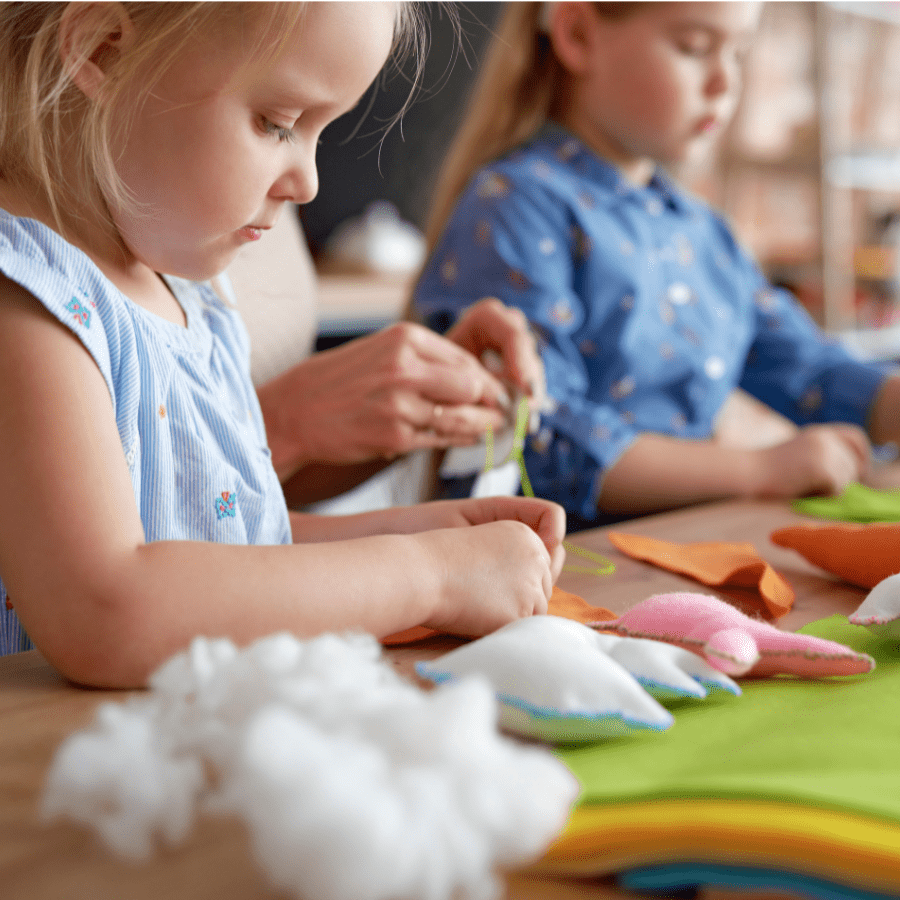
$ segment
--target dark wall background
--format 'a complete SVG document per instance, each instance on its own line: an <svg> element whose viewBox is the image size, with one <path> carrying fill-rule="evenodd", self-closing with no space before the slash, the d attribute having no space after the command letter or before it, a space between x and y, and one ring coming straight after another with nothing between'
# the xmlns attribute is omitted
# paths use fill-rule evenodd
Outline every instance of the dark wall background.
<svg viewBox="0 0 900 900"><path fill-rule="evenodd" d="M409 82L395 73L385 85L370 90L356 109L335 121L323 133L317 157L320 180L319 195L299 212L313 255L318 255L332 230L344 219L360 214L370 202L385 199L395 204L403 218L424 229L435 177L444 155L463 114L465 104L502 3L450 4L458 10L463 33L460 41L444 7L448 4L424 3L430 21L431 47L426 63L423 81L414 104L382 140L384 125L399 111L409 94ZM407 74L413 68L408 62L403 68ZM362 120L356 136L347 140ZM362 119L371 100L372 110Z"/></svg>

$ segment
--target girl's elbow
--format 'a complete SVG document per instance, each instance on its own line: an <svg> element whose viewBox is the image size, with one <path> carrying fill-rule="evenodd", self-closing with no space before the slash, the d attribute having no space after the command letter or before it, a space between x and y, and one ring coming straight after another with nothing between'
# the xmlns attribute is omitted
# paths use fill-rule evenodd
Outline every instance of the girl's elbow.
<svg viewBox="0 0 900 900"><path fill-rule="evenodd" d="M29 633L38 649L58 672L73 683L93 688L122 689L144 687L155 665L149 653L146 639L147 623L142 612L119 595L103 596L95 593L88 597L71 598L71 603L61 602L57 608L78 610L78 615L58 615L54 622L46 622Z"/></svg>

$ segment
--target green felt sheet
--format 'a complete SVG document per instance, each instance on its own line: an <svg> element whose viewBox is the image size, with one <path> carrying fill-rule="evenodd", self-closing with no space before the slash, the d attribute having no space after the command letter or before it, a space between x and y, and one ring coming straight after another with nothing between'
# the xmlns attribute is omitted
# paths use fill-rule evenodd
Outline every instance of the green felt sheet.
<svg viewBox="0 0 900 900"><path fill-rule="evenodd" d="M857 812L900 822L900 648L897 641L880 641L865 628L848 624L846 617L836 616L808 625L800 631L842 643L876 658L876 669L868 675L818 680L802 680L784 677L740 681L745 693L738 698L718 693L703 701L669 705L676 718L670 731L623 738L579 748L556 750L582 784L581 803L614 803L662 798L746 798L794 802Z"/></svg>
<svg viewBox="0 0 900 900"><path fill-rule="evenodd" d="M831 497L813 497L803 498L792 501L792 508L799 513L815 517L844 521L865 523L872 522L900 522L900 490L888 491L877 490L858 483L852 483L839 495Z"/></svg>

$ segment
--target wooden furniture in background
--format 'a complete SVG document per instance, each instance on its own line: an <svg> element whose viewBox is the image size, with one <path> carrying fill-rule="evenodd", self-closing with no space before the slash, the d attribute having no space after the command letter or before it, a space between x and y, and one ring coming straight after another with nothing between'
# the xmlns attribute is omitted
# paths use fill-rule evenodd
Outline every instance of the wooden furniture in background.
<svg viewBox="0 0 900 900"><path fill-rule="evenodd" d="M885 234L884 223L900 206L900 4L892 2L787 2L765 4L760 31L748 56L743 97L733 123L721 140L714 169L694 177L699 189L731 218L738 232L773 279L791 286L823 327L834 332L886 326L900 319L896 267L869 274L857 248L868 248L867 261L882 248L881 262L893 257L894 237Z"/></svg>
<svg viewBox="0 0 900 900"><path fill-rule="evenodd" d="M320 338L326 337L354 336L377 330L397 321L404 313L413 284L413 276L404 274L397 275L387 274L341 272L318 268L318 334Z"/></svg>

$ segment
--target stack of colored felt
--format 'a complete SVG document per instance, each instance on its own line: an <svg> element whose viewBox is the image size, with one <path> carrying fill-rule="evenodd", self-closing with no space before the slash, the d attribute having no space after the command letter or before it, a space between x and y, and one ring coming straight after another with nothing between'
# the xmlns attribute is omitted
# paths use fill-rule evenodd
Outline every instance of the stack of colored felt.
<svg viewBox="0 0 900 900"><path fill-rule="evenodd" d="M670 706L676 720L671 730L556 751L582 784L582 795L566 829L536 868L543 872L594 877L616 873L627 887L668 890L699 884L778 889L821 900L862 900L900 896L900 654L895 640L884 640L838 616L804 627L803 632L842 643L877 659L875 671L863 676L811 680L781 677L743 681L744 695Z"/></svg>

